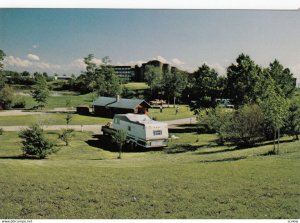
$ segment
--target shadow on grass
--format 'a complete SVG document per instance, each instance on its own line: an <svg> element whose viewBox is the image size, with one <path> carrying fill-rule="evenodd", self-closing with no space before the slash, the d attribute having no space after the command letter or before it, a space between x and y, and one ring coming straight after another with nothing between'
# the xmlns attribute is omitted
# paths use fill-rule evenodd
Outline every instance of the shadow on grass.
<svg viewBox="0 0 300 223"><path fill-rule="evenodd" d="M0 156L0 159L8 159L23 160L42 160L36 157L31 157L20 155L18 156Z"/></svg>
<svg viewBox="0 0 300 223"><path fill-rule="evenodd" d="M177 127L173 128L169 128L169 132L172 133L191 133L206 134L210 134L215 132L211 130L208 127L208 126L201 124L197 123L195 124L180 124L175 126Z"/></svg>
<svg viewBox="0 0 300 223"><path fill-rule="evenodd" d="M112 152L118 152L118 145L115 143L113 143L110 136L102 135L93 135L93 139L88 139L90 140L85 141L88 145L96 148L101 149ZM128 153L133 152L131 153L145 152L156 151L160 151L164 148L147 148L147 149L139 147L135 148L131 148L130 145L126 144L125 144L122 149L122 152Z"/></svg>
<svg viewBox="0 0 300 223"><path fill-rule="evenodd" d="M237 161L240 160L248 158L245 156L241 156L239 157L233 157L221 159L209 160L205 160L199 162L203 163L208 163L223 162Z"/></svg>

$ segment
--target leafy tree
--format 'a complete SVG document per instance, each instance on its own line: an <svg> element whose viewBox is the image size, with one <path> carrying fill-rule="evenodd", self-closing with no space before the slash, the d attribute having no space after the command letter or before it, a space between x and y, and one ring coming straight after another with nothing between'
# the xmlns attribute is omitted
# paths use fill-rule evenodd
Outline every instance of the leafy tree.
<svg viewBox="0 0 300 223"><path fill-rule="evenodd" d="M89 92L95 92L99 95L108 96L113 96L117 95L121 93L121 86L120 81L113 68L109 65L110 61L109 57L105 57L102 59L102 63L99 67L93 62L94 56L93 54L89 54L88 56L83 59L86 65L86 71L82 72L82 73L76 80L74 84L77 89L84 93Z"/></svg>
<svg viewBox="0 0 300 223"><path fill-rule="evenodd" d="M206 109L206 113L203 118L200 118L200 121L208 127L210 131L213 130L217 133L218 137L217 143L220 145L223 145L228 137L227 138L227 134L226 130L228 129L228 126L232 124L233 114L233 112L228 112L226 111L222 108L218 106L216 108Z"/></svg>
<svg viewBox="0 0 300 223"><path fill-rule="evenodd" d="M6 82L6 79L4 73L2 72L3 68L3 64L2 60L3 61L5 56L6 56L4 52L0 49L0 88L1 90L4 86Z"/></svg>
<svg viewBox="0 0 300 223"><path fill-rule="evenodd" d="M65 141L65 145L68 146L69 146L69 143L72 137L73 137L74 129L62 129L62 133L60 134L59 135L59 139L61 139L64 143Z"/></svg>
<svg viewBox="0 0 300 223"><path fill-rule="evenodd" d="M174 70L171 72L168 71L163 74L163 78L161 82L162 91L164 92L164 96L167 100L169 105L170 98L174 98L174 107L175 105L175 99L180 97L184 89L186 88L187 84L187 77L186 73L176 70Z"/></svg>
<svg viewBox="0 0 300 223"><path fill-rule="evenodd" d="M273 143L274 141L273 151L276 155L279 151L279 144L280 130L284 125L284 123L288 113L288 102L285 98L281 93L277 93L274 81L272 80L266 87L265 91L262 97L259 101L260 106L262 109L267 125L271 126L273 128L274 134L274 138ZM276 137L276 133L277 131L277 134L278 146L276 151L275 145Z"/></svg>
<svg viewBox="0 0 300 223"><path fill-rule="evenodd" d="M270 65L268 69L268 72L275 82L276 88L278 88L282 91L283 95L287 98L291 98L296 87L296 78L293 77L293 75L288 68L284 68L279 62L278 60L274 60L274 62L270 63Z"/></svg>
<svg viewBox="0 0 300 223"><path fill-rule="evenodd" d="M0 49L0 73L3 69L3 63L4 57L7 55L3 52L4 51Z"/></svg>
<svg viewBox="0 0 300 223"><path fill-rule="evenodd" d="M199 67L197 71L193 73L194 79L195 81L191 90L191 100L197 101L196 102L196 103L192 108L192 109L201 108L205 108L214 107L215 105L215 99L219 96L217 95L218 85L218 75L216 71L205 64L204 64L200 67Z"/></svg>
<svg viewBox="0 0 300 223"><path fill-rule="evenodd" d="M226 136L227 140L235 143L240 146L251 146L264 139L264 116L262 111L260 107L256 104L251 105L245 105L237 110L234 114L230 124L227 123L227 125L225 128Z"/></svg>
<svg viewBox="0 0 300 223"><path fill-rule="evenodd" d="M288 116L288 117L285 123L285 130L287 134L293 136L295 140L299 140L300 128L300 108L298 104L294 102L292 102L289 107Z"/></svg>
<svg viewBox="0 0 300 223"><path fill-rule="evenodd" d="M38 107L43 108L47 103L48 98L50 94L50 93L47 82L44 76L37 75L39 76L36 76L37 81L35 87L34 85L32 92L31 90L31 94L34 100L38 103Z"/></svg>
<svg viewBox="0 0 300 223"><path fill-rule="evenodd" d="M152 65L147 65L145 68L145 79L148 86L150 87L151 97L153 97L153 92L155 89L159 89L161 86L162 75L162 71L159 68Z"/></svg>
<svg viewBox="0 0 300 223"><path fill-rule="evenodd" d="M48 154L50 154L53 150L53 146L54 146L49 140L45 138L43 131L44 130L37 125L33 125L26 129L22 130L19 134L19 137L23 139L22 144L23 144L23 148L22 148L24 156L33 156L42 159L46 158Z"/></svg>
<svg viewBox="0 0 300 223"><path fill-rule="evenodd" d="M15 92L13 88L8 85L4 85L4 86L0 91L0 106L1 106L5 109L10 109L12 106L14 101L15 95L14 97Z"/></svg>
<svg viewBox="0 0 300 223"><path fill-rule="evenodd" d="M255 102L257 98L256 89L260 79L261 70L248 55L240 54L236 60L237 64L231 64L227 69L227 89L226 89L228 96L236 107L249 103Z"/></svg>
<svg viewBox="0 0 300 223"><path fill-rule="evenodd" d="M113 135L112 136L113 141L118 144L119 150L119 154L118 159L121 159L122 150L123 146L124 145L126 141L127 133L125 130L120 129L120 130L115 131Z"/></svg>

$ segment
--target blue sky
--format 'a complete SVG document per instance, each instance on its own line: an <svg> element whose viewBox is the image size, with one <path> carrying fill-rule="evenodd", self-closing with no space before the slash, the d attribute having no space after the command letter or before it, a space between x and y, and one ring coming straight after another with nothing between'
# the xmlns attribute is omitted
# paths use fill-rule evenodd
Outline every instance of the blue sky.
<svg viewBox="0 0 300 223"><path fill-rule="evenodd" d="M276 58L286 67L290 68L300 82L300 11L230 10L147 10L63 9L0 9L0 48L6 53L5 68L11 70L45 71L49 73L79 74L84 68L82 58L92 52L95 56L95 63L101 63L101 57L109 56L114 64L138 64L153 59L158 59L189 71L193 71L205 63L215 68L219 73L224 74L227 66L234 62L239 53L245 52L259 65L266 66Z"/></svg>

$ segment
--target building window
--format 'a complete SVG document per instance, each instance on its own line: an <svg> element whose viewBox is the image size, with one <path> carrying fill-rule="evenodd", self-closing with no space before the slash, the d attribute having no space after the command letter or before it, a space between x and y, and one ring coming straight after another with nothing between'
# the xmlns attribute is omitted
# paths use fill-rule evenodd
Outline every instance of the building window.
<svg viewBox="0 0 300 223"><path fill-rule="evenodd" d="M154 136L158 135L162 135L162 131L160 130L154 130L153 133Z"/></svg>

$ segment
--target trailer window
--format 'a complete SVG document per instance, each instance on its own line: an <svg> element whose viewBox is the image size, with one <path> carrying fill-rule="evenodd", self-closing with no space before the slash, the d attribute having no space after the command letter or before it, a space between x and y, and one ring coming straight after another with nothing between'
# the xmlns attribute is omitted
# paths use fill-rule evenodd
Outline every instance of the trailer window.
<svg viewBox="0 0 300 223"><path fill-rule="evenodd" d="M160 130L154 130L153 133L154 137L156 135L162 135L162 131Z"/></svg>

